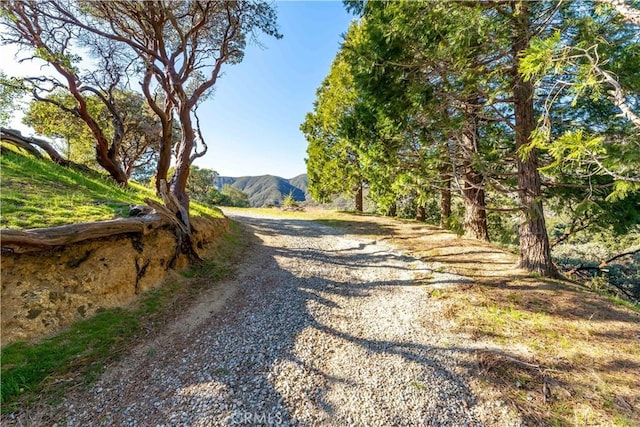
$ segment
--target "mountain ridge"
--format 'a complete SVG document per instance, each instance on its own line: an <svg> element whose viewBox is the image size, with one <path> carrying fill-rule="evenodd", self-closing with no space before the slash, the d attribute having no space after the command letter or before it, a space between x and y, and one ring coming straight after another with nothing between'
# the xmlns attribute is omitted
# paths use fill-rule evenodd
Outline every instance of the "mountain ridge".
<svg viewBox="0 0 640 427"><path fill-rule="evenodd" d="M308 179L307 174L301 174L289 179L273 175L247 176L236 177L222 176L218 176L214 178L214 185L220 190L226 185L230 185L242 191L248 195L249 201L252 207L261 207L273 205L280 206L287 195L291 193L295 201L302 202L309 200L308 187Z"/></svg>

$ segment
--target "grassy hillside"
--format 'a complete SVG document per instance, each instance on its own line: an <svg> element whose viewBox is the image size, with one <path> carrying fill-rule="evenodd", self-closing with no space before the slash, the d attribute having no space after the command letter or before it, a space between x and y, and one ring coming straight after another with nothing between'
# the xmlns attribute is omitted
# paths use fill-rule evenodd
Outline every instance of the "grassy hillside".
<svg viewBox="0 0 640 427"><path fill-rule="evenodd" d="M170 277L166 285L140 296L139 303L132 308L117 308L104 310L95 316L81 321L55 335L36 342L18 342L4 346L0 352L1 380L0 392L1 414L28 407L41 399L45 402L57 399L66 391L95 380L106 364L118 358L134 343L179 313L192 302L193 296L202 292L214 282L229 275L243 248L245 239L239 236L240 230L232 225L232 231L223 237L224 241L206 261L179 276ZM126 188L118 187L106 175L96 172L85 173L19 152L12 147L3 145L0 157L0 227L16 229L39 228L128 216L129 205L144 203L144 198L156 199L153 190L135 183ZM192 203L191 210L194 215L223 216L219 210Z"/></svg>
<svg viewBox="0 0 640 427"><path fill-rule="evenodd" d="M145 198L157 199L153 190L132 182L127 189L116 185L105 175L97 172L85 173L58 165L50 161L35 158L4 146L0 158L0 201L1 205L0 228L24 229L48 227L76 223L111 219L128 216L129 205L142 204ZM216 217L221 216L220 212L214 209L192 204L192 213L196 215L207 214Z"/></svg>

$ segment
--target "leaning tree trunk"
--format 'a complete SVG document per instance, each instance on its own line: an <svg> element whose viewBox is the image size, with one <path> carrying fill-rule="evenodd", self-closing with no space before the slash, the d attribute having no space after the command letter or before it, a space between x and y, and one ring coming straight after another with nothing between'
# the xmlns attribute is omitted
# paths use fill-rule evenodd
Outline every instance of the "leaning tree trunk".
<svg viewBox="0 0 640 427"><path fill-rule="evenodd" d="M95 88L81 85L76 71L67 61L66 55L47 55L46 61L66 80L66 86L76 103L73 113L86 124L95 140L96 160L112 177L115 181L125 187L129 181L118 155L118 145L121 141L116 128L116 134L112 143L110 144L102 129L89 111L84 92L99 93ZM44 52L49 52L47 44L43 39L43 32L38 19L46 19L45 15L32 14L33 10L29 2L3 2L3 9L6 3L7 11L14 16L16 24L15 28L24 39L35 48Z"/></svg>
<svg viewBox="0 0 640 427"><path fill-rule="evenodd" d="M178 243L176 251L185 254L189 259L190 263L194 264L202 261L195 248L192 239L192 227L189 214L189 198L186 190L186 186L189 175L191 162L191 154L195 145L195 133L191 125L190 111L186 104L178 105L179 118L181 129L181 137L176 150L176 162L174 173L168 186L165 180L160 178L156 184L164 205L159 204L149 199L144 200L160 213L172 221ZM163 148L170 147L170 134L167 126L163 126ZM171 120L166 122L170 124Z"/></svg>
<svg viewBox="0 0 640 427"><path fill-rule="evenodd" d="M107 138L103 130L93 117L89 111L86 100L77 84L73 74L58 64L52 63L55 69L67 78L68 88L71 94L75 99L77 104L76 115L86 124L94 138L95 146L96 160L99 165L108 172L111 177L120 185L125 186L128 184L128 177L119 158L118 148L124 135L120 132L116 132L111 143Z"/></svg>
<svg viewBox="0 0 640 427"><path fill-rule="evenodd" d="M185 105L179 105L179 119L182 135L177 148L176 157L176 163L173 176L170 185L170 192L176 199L179 205L179 211L175 212L179 219L186 225L187 229L190 229L189 210L189 198L186 189L187 181L189 176L191 163L191 156L195 143L195 133L192 126L191 113L190 109Z"/></svg>
<svg viewBox="0 0 640 427"><path fill-rule="evenodd" d="M513 91L516 135L515 136L515 145L517 156L518 195L524 218L519 227L519 266L525 269L549 277L557 276L557 271L552 261L548 236L546 229L542 200L540 175L538 169L538 160L536 150L532 150L526 158L522 158L522 149L530 144L530 136L535 126L533 102L534 90L532 83L524 80L523 76L518 72L520 53L527 48L530 37L529 28L529 4L525 1L514 3L514 19L515 29L512 44L512 53L514 62L513 73Z"/></svg>
<svg viewBox="0 0 640 427"><path fill-rule="evenodd" d="M476 171L472 163L472 158L478 151L477 140L478 142L477 125L477 121L471 112L470 116L461 138L461 146L463 153L463 184L464 186L462 190L465 208L464 223L463 222L464 236L487 241L489 240L486 211L484 184L484 180L482 175Z"/></svg>
<svg viewBox="0 0 640 427"><path fill-rule="evenodd" d="M110 174L113 179L120 185L125 186L128 184L128 177L125 172L122 163L119 158L118 146L122 142L123 134L117 131L112 141L110 142L100 126L89 111L86 99L83 94L79 86L75 75L57 61L50 62L57 71L65 77L69 91L76 101L76 115L86 124L94 138L96 158L97 163Z"/></svg>
<svg viewBox="0 0 640 427"><path fill-rule="evenodd" d="M37 157L41 158L43 157L40 151L33 146L37 146L47 153L47 154L52 161L60 165L84 171L85 172L89 172L90 168L84 165L76 163L66 159L51 146L47 141L32 137L26 137L22 135L20 131L12 129L0 128L0 140L10 143L24 150Z"/></svg>
<svg viewBox="0 0 640 427"><path fill-rule="evenodd" d="M153 76L153 67L149 65L153 62L153 58L147 58L147 68L144 79L141 85L143 93L149 105L161 122L161 135L158 159L155 177L155 184L157 193L160 194L162 190L161 181L168 182L168 172L170 167L173 142L173 118L174 106L169 99L165 98L163 104L159 104L155 95L151 91L151 84Z"/></svg>

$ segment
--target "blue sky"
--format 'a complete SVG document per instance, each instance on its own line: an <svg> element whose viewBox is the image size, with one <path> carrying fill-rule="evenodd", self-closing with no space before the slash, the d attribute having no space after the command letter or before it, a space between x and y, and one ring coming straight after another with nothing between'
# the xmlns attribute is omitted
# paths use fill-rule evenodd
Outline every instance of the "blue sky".
<svg viewBox="0 0 640 427"><path fill-rule="evenodd" d="M290 178L306 172L305 161L307 143L299 129L306 113L312 110L316 90L328 72L333 59L353 17L346 12L341 1L279 1L274 3L277 8L280 31L284 36L281 40L260 36L262 46L248 45L244 59L240 64L225 66L212 96L198 108L203 134L209 148L207 154L194 162L198 166L215 170L223 176L237 176L270 174ZM11 75L28 73L29 64L4 63L1 69ZM0 57L13 58L14 50L7 47L0 47ZM30 133L17 123L17 117L12 125Z"/></svg>
<svg viewBox="0 0 640 427"><path fill-rule="evenodd" d="M215 170L225 176L264 175L268 174L291 178L305 172L306 142L299 128L307 112L312 110L315 92L328 72L342 39L341 35L346 32L352 17L345 10L341 1L291 2L276 2L280 31L284 37L280 40L264 37L260 38L265 48L249 45L242 63L226 67L224 76L217 82L214 94L199 110L204 137L210 148L206 156L196 161L197 165Z"/></svg>

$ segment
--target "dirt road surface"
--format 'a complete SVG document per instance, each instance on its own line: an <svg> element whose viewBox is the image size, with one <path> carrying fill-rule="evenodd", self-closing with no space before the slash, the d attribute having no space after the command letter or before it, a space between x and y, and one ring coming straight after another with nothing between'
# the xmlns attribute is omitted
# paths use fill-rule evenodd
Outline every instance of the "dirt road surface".
<svg viewBox="0 0 640 427"><path fill-rule="evenodd" d="M438 272L420 260L406 256L385 243L360 236L346 236L338 230L314 221L232 212L228 214L251 230L256 239L237 275L204 294L182 318L154 340L142 343L116 366L110 367L89 392L72 393L50 417L60 426L215 426L238 425L360 426L433 426L519 425L501 402L477 394L471 385L475 364L471 349L447 331L447 323L435 311L427 288L465 283L464 277Z"/></svg>

